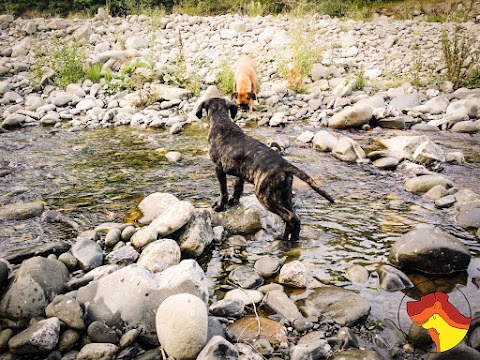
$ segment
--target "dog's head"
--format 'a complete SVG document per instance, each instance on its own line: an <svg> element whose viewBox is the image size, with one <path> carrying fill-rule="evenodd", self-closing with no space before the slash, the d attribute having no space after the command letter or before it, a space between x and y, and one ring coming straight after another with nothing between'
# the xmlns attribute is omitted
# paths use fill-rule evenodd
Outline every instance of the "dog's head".
<svg viewBox="0 0 480 360"><path fill-rule="evenodd" d="M239 105L241 109L245 111L249 109L249 106L252 101L256 100L256 94L253 92L233 92L231 96L232 100L236 100L237 104Z"/></svg>
<svg viewBox="0 0 480 360"><path fill-rule="evenodd" d="M207 116L210 117L213 111L218 111L222 112L223 111L227 113L229 112L232 119L236 117L238 110L238 106L235 104L223 98L210 98L200 103L197 110L196 114L197 118L201 119L203 114L204 108L207 112Z"/></svg>

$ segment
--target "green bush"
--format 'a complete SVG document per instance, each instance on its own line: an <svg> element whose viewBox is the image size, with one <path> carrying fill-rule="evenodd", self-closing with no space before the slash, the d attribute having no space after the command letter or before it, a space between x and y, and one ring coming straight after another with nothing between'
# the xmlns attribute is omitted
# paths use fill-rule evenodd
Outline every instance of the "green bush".
<svg viewBox="0 0 480 360"><path fill-rule="evenodd" d="M217 75L217 85L220 90L225 94L226 94L230 93L234 91L233 87L234 73L230 67L229 66L226 60L224 60L221 64L219 73Z"/></svg>
<svg viewBox="0 0 480 360"><path fill-rule="evenodd" d="M352 89L355 91L363 90L365 88L366 84L366 79L364 69L361 69L357 74Z"/></svg>
<svg viewBox="0 0 480 360"><path fill-rule="evenodd" d="M99 82L101 78L101 74L102 66L101 64L92 64L94 65L88 64L90 65L85 66L84 72L87 79L90 79L93 83L97 83Z"/></svg>

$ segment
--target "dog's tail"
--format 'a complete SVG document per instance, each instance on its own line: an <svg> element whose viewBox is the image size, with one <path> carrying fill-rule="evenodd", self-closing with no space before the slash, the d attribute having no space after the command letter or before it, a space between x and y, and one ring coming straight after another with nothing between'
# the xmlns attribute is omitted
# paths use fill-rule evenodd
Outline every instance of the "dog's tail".
<svg viewBox="0 0 480 360"><path fill-rule="evenodd" d="M288 165L290 165L289 172L298 178L305 182L314 190L319 194L329 201L330 203L334 203L335 202L333 198L324 190L320 188L312 178L306 173L300 169L291 164Z"/></svg>

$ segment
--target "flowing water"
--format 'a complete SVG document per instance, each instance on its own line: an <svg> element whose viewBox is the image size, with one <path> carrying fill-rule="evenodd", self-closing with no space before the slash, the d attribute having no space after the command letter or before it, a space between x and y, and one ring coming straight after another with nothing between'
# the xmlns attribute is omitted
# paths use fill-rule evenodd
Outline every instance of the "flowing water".
<svg viewBox="0 0 480 360"><path fill-rule="evenodd" d="M396 238L422 223L435 224L463 239L474 256L468 273L452 281L460 283L473 308L479 311L478 289L471 280L480 276L480 249L479 240L453 223L451 211L435 210L429 202L404 190L399 173L378 170L369 165L349 164L337 160L330 154L321 153L298 145L293 141L302 129L298 126L287 129L246 129L247 132L263 140L275 138L292 141L287 158L313 176L336 200L336 204L331 205L299 181L294 183L299 215L302 222L301 241L293 245L267 241L262 237L249 236L247 248L239 249L227 244L212 246L199 260L212 284L217 290L221 288L227 274L226 269L232 264L251 264L262 255L272 255L288 259L299 259L307 266L311 283L330 283L359 291L372 303L372 318L395 318L403 293L387 293L378 289L378 279L374 270L377 265L386 262L390 248ZM171 135L167 132L132 128L122 128L76 132L32 128L0 134L0 169L11 170L10 174L1 178L0 196L13 192L14 203L42 199L48 208L62 213L81 225L81 230L91 229L105 221L134 221L137 216L136 206L143 197L154 192L169 192L200 207L208 207L218 195L218 187L211 162L206 153L207 129L199 124L188 127L181 135ZM20 222L5 222L0 225L0 256L15 249L30 247L43 242L61 239L74 241L74 233L62 226L42 223L36 218ZM468 163L463 165L446 165L444 173L461 186L467 186L480 194L480 137L441 132L429 135L447 151L459 150L465 153ZM373 273L365 284L353 285L344 277L346 268L355 264L366 266ZM348 134L367 147L374 138L392 133L357 133ZM183 158L178 164L169 164L164 155L173 150L182 152ZM295 291L291 295L300 301L309 292ZM252 187L246 187L246 193L252 193Z"/></svg>

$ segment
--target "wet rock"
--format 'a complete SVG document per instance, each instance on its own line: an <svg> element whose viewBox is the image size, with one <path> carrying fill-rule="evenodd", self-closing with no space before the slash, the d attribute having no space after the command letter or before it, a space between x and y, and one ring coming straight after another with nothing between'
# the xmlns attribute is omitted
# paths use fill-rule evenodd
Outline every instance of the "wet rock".
<svg viewBox="0 0 480 360"><path fill-rule="evenodd" d="M407 179L404 184L406 190L413 193L418 194L424 193L428 191L434 187L434 186L441 185L448 189L453 186L453 182L447 178L443 176L439 175L424 175L418 176L413 178Z"/></svg>
<svg viewBox="0 0 480 360"><path fill-rule="evenodd" d="M7 116L4 119L0 125L0 128L3 128L7 129L17 127L22 125L25 121L26 120L26 116L22 114L15 113ZM1 215L1 208L0 210L0 217Z"/></svg>
<svg viewBox="0 0 480 360"><path fill-rule="evenodd" d="M454 196L455 195L448 195L443 197L442 197L434 201L435 207L442 209L444 208L448 208L454 205L456 200Z"/></svg>
<svg viewBox="0 0 480 360"><path fill-rule="evenodd" d="M408 336L408 340L411 342L415 345L422 347L432 345L433 341L428 332L428 330L420 326L416 326L413 322L409 329Z"/></svg>
<svg viewBox="0 0 480 360"><path fill-rule="evenodd" d="M71 250L72 254L78 261L80 266L83 270L87 271L102 265L103 259L103 252L100 246L94 240L82 239L84 240L79 240L72 246Z"/></svg>
<svg viewBox="0 0 480 360"><path fill-rule="evenodd" d="M401 271L389 265L383 265L377 270L380 280L380 287L385 290L391 292L396 291L400 291L406 289L412 288L414 286L408 276Z"/></svg>
<svg viewBox="0 0 480 360"><path fill-rule="evenodd" d="M426 360L449 360L453 359L458 360L480 360L480 352L467 346L463 341L460 344L450 350L444 352L436 353L430 353Z"/></svg>
<svg viewBox="0 0 480 360"><path fill-rule="evenodd" d="M437 164L445 162L445 157L442 149L432 141L428 140L420 144L415 150L412 156L413 161L427 166L434 166Z"/></svg>
<svg viewBox="0 0 480 360"><path fill-rule="evenodd" d="M181 201L170 206L156 218L145 228L143 228L135 233L132 237L131 241L134 246L138 248L144 246L160 237L160 238L165 237L180 229L190 221L194 212L194 207L189 201Z"/></svg>
<svg viewBox="0 0 480 360"><path fill-rule="evenodd" d="M359 265L353 265L346 270L346 278L352 282L355 283L364 283L368 280L369 276L369 273L363 266Z"/></svg>
<svg viewBox="0 0 480 360"><path fill-rule="evenodd" d="M366 359L371 360L384 360L384 358L379 354L375 351L371 350L347 350L349 351L344 351L334 354L335 355L329 359L334 360L362 360Z"/></svg>
<svg viewBox="0 0 480 360"><path fill-rule="evenodd" d="M106 263L111 264L117 264L121 266L126 266L135 263L139 257L139 253L129 244L127 245L111 251L105 258Z"/></svg>
<svg viewBox="0 0 480 360"><path fill-rule="evenodd" d="M400 161L405 159L413 161L413 155L415 151L422 143L424 147L435 148L439 152L442 150L435 144L431 145L431 140L426 136L397 136L389 139L378 139L377 142L382 146L388 150L391 155L395 157Z"/></svg>
<svg viewBox="0 0 480 360"><path fill-rule="evenodd" d="M224 212L216 212L212 210L211 214L213 226L223 226L224 228L232 233L242 233L246 234L253 233L261 229L266 229L273 228L280 224L283 225L281 219L276 215L266 210L259 202L255 195L241 197L239 204L229 208Z"/></svg>
<svg viewBox="0 0 480 360"><path fill-rule="evenodd" d="M195 257L200 256L208 245L210 245L213 240L214 236L212 225L210 212L205 209L196 209L193 214L193 216L178 239L180 247L182 252Z"/></svg>
<svg viewBox="0 0 480 360"><path fill-rule="evenodd" d="M44 204L41 202L34 202L30 203L22 203L7 205L0 208L0 221L15 220L23 220L35 217L41 215L44 210Z"/></svg>
<svg viewBox="0 0 480 360"><path fill-rule="evenodd" d="M144 266L153 273L159 273L170 267L180 263L181 253L180 248L174 240L168 239L161 239L147 245L143 250L137 263Z"/></svg>
<svg viewBox="0 0 480 360"><path fill-rule="evenodd" d="M315 134L313 132L309 131L305 131L297 137L297 141L304 143L308 143L311 142L314 137Z"/></svg>
<svg viewBox="0 0 480 360"><path fill-rule="evenodd" d="M470 252L462 242L462 241L451 235L433 226L428 225L418 226L418 227L399 238L392 247L388 259L393 265L405 269L416 270L432 274L448 274L457 271L466 270L470 261L471 256Z"/></svg>
<svg viewBox="0 0 480 360"><path fill-rule="evenodd" d="M477 205L479 206L473 207L466 207L460 210L458 214L457 214L455 218L456 220L459 224L460 225L465 228L480 228L480 204Z"/></svg>
<svg viewBox="0 0 480 360"><path fill-rule="evenodd" d="M121 241L122 230L117 228L115 228L110 230L109 230L106 236L105 237L105 246L111 248L115 246L119 241Z"/></svg>
<svg viewBox="0 0 480 360"><path fill-rule="evenodd" d="M89 319L103 321L111 327L123 330L138 329L141 333L141 338L153 344L158 341L155 330L155 313L159 305L169 296L180 293L190 293L200 298L206 303L208 296L205 274L196 262L192 260L184 260L179 264L171 267L160 273L152 273L141 265L135 264L126 267L92 282L78 290L77 299L81 304L85 305Z"/></svg>
<svg viewBox="0 0 480 360"><path fill-rule="evenodd" d="M17 272L14 280L3 296L0 302L0 316L11 319L29 319L43 314L47 305L58 294L64 291L66 282L69 274L67 269L64 264L56 260L48 259L40 257L35 257L23 262Z"/></svg>
<svg viewBox="0 0 480 360"><path fill-rule="evenodd" d="M424 197L433 200L437 200L447 195L448 194L448 190L442 185L437 185L433 187L424 194Z"/></svg>
<svg viewBox="0 0 480 360"><path fill-rule="evenodd" d="M446 154L446 161L449 163L457 164L461 164L465 163L465 158L463 153L461 152L451 152Z"/></svg>
<svg viewBox="0 0 480 360"><path fill-rule="evenodd" d="M335 136L328 132L324 130L319 130L315 135L312 141L313 147L316 150L327 152L332 151L335 147L338 141L338 140Z"/></svg>
<svg viewBox="0 0 480 360"><path fill-rule="evenodd" d="M257 290L245 289L235 289L230 291L225 294L224 300L240 300L246 305L257 304L261 302L264 296L264 294Z"/></svg>
<svg viewBox="0 0 480 360"><path fill-rule="evenodd" d="M305 344L300 344L293 346L290 352L290 360L300 360L315 359L330 358L332 354L332 350L330 346L326 340L318 340Z"/></svg>
<svg viewBox="0 0 480 360"><path fill-rule="evenodd" d="M119 349L116 345L112 344L104 343L89 343L82 348L76 356L76 360L91 360L95 359L102 360L114 360L117 353Z"/></svg>
<svg viewBox="0 0 480 360"><path fill-rule="evenodd" d="M356 292L338 287L329 286L316 289L306 298L306 304L319 309L324 316L331 317L334 321L343 326L353 326L368 315L370 311L370 304Z"/></svg>
<svg viewBox="0 0 480 360"><path fill-rule="evenodd" d="M229 280L244 289L255 288L263 284L263 279L255 270L250 267L246 266L240 266L232 271L229 275Z"/></svg>
<svg viewBox="0 0 480 360"><path fill-rule="evenodd" d="M223 299L212 304L209 308L210 313L215 316L226 317L238 317L244 313L245 303L240 299L233 299L231 300L227 299Z"/></svg>
<svg viewBox="0 0 480 360"><path fill-rule="evenodd" d="M274 290L267 293L264 298L263 302L270 308L275 312L281 315L285 318L289 320L302 319L303 317L294 302L289 298L285 292L278 290Z"/></svg>
<svg viewBox="0 0 480 360"><path fill-rule="evenodd" d="M401 130L405 129L406 125L405 124L405 119L402 117L392 117L390 118L384 118L379 120L374 124L377 126L387 129L394 129Z"/></svg>
<svg viewBox="0 0 480 360"><path fill-rule="evenodd" d="M268 256L263 256L255 262L254 267L257 272L264 278L268 278L272 276L277 273L280 269L282 264L282 261L276 258L275 258Z"/></svg>
<svg viewBox="0 0 480 360"><path fill-rule="evenodd" d="M220 336L214 336L205 346L202 350L197 356L197 360L235 360L239 358L239 353L235 346Z"/></svg>
<svg viewBox="0 0 480 360"><path fill-rule="evenodd" d="M106 343L117 344L119 340L116 332L111 328L101 321L94 321L88 326L87 333L92 342L97 343Z"/></svg>
<svg viewBox="0 0 480 360"><path fill-rule="evenodd" d="M359 127L369 122L373 115L373 108L366 104L358 103L351 107L347 107L341 111L335 114L329 119L328 124L329 127L339 129L343 129L355 127Z"/></svg>
<svg viewBox="0 0 480 360"><path fill-rule="evenodd" d="M376 160L372 162L372 165L380 169L389 170L394 170L399 164L399 160L393 157L384 157Z"/></svg>
<svg viewBox="0 0 480 360"><path fill-rule="evenodd" d="M279 278L278 282L285 285L289 286L302 288L307 285L306 269L304 265L299 260L294 260L294 261L287 263L283 265L280 271Z"/></svg>
<svg viewBox="0 0 480 360"><path fill-rule="evenodd" d="M159 342L168 355L177 359L195 359L207 342L208 320L208 316L205 302L193 295L189 294L178 294L166 298L159 307L156 314L156 326Z"/></svg>
<svg viewBox="0 0 480 360"><path fill-rule="evenodd" d="M227 331L231 332L234 342L244 342L252 344L257 338L263 338L269 341L273 345L286 345L287 341L287 332L283 325L279 323L269 319L261 317L257 318L253 317L245 317L228 326ZM259 323L260 325L260 334L258 333Z"/></svg>
<svg viewBox="0 0 480 360"><path fill-rule="evenodd" d="M9 341L9 348L13 353L21 355L45 353L55 348L59 340L60 328L60 322L58 318L51 318L49 319L39 321L29 327L20 333L12 337Z"/></svg>
<svg viewBox="0 0 480 360"><path fill-rule="evenodd" d="M85 325L83 319L83 315L84 313L82 308L77 300L69 296L63 295L57 295L50 304L46 307L45 312L48 317L56 317L68 326L68 327L79 330L85 330Z"/></svg>
<svg viewBox="0 0 480 360"><path fill-rule="evenodd" d="M366 159L366 155L364 151L357 142L350 138L343 135L338 141L332 152L335 157L343 161L352 162L360 161L361 160Z"/></svg>
<svg viewBox="0 0 480 360"><path fill-rule="evenodd" d="M179 162L182 158L182 154L180 152L176 151L170 151L165 154L165 157L169 163L175 163Z"/></svg>

